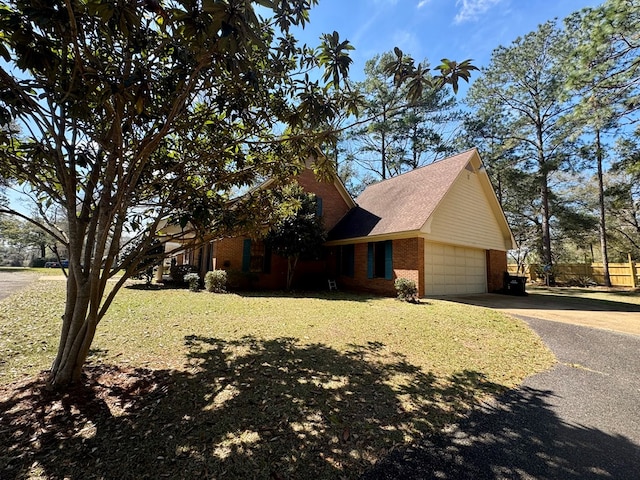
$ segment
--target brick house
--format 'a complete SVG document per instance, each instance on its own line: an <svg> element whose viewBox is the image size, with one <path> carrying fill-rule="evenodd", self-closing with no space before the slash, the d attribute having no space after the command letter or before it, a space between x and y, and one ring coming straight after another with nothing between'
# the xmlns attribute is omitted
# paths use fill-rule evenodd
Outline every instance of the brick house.
<svg viewBox="0 0 640 480"><path fill-rule="evenodd" d="M230 287L245 289L282 289L286 286L287 260L272 253L265 243L257 239L245 237L216 239L203 248L186 253L182 261L197 266L202 276L210 269L225 269L228 273ZM307 191L315 193L318 204L318 213L322 216L325 229L329 232L356 204L336 175L332 182L319 181L311 169L306 168L295 180ZM294 280L294 286L306 288L326 288L329 273L327 258L312 261L301 259L298 263Z"/></svg>
<svg viewBox="0 0 640 480"><path fill-rule="evenodd" d="M327 279L335 279L340 289L372 292L384 295L395 295L394 280L403 276L416 282L420 296L493 292L503 287L503 273L507 270L507 250L515 247L515 242L477 151L473 149L370 186L354 201L337 178L332 182L319 182L310 169L305 171L297 180L306 190L316 194L319 200L319 210L328 233L325 256L319 260L299 263L293 283L299 287L327 287ZM187 256L186 261L200 266L201 271L223 268L229 272L232 286L243 288L276 289L284 287L286 279L286 260L272 254L262 242L248 238L226 238L214 241L206 248Z"/></svg>

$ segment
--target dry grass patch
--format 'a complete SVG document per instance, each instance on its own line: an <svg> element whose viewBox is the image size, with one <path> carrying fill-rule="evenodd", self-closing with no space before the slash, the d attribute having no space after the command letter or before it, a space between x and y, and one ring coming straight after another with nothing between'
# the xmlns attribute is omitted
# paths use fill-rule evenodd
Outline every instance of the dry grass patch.
<svg viewBox="0 0 640 480"><path fill-rule="evenodd" d="M0 443L0 471L21 478L38 478L29 473L34 467L43 478L305 478L312 472L316 478L355 478L393 448L411 443L457 419L484 396L516 386L526 376L550 367L553 356L524 323L486 309L435 300L414 305L389 299L340 294L308 296L211 294L176 290L123 290L97 332L85 386L61 397L45 397L32 377L47 366L55 352L64 292L64 282L41 281L0 303L0 351L10 352L0 365L0 381L6 385L0 403L1 425L21 425L3 430Z"/></svg>

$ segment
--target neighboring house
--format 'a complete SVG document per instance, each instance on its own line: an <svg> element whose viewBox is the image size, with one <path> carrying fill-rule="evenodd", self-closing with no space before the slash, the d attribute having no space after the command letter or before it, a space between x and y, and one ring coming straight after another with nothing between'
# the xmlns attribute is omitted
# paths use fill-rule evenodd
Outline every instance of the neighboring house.
<svg viewBox="0 0 640 480"><path fill-rule="evenodd" d="M420 296L493 292L503 288L503 273L507 271L506 251L515 247L515 242L476 149L460 154L367 187L354 202L338 179L327 183L317 181L311 170L306 170L297 180L306 190L317 194L320 214L329 233L325 258L299 263L293 283L299 286L326 286L327 278L335 279L339 287L346 290L367 291L385 295L395 295L394 280L403 276L416 282ZM271 289L284 287L286 279L286 260L272 254L261 241L248 238L227 238L214 241L206 248L187 256L187 261L199 265L202 272L216 268L228 270L235 286Z"/></svg>

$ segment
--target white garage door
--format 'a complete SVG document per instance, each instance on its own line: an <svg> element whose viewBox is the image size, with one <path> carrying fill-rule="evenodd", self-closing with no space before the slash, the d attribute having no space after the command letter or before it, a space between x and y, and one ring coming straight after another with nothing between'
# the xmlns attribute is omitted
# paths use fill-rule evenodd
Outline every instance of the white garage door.
<svg viewBox="0 0 640 480"><path fill-rule="evenodd" d="M480 249L467 248L435 243L425 242L425 295L447 295L460 294L483 293L487 292L486 273L486 258L485 251Z"/></svg>

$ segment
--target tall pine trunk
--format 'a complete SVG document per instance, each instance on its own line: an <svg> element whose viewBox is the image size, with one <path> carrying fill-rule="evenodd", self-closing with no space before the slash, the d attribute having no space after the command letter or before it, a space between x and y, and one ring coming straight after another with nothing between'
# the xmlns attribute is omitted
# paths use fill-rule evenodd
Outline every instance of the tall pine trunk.
<svg viewBox="0 0 640 480"><path fill-rule="evenodd" d="M542 259L545 265L553 266L551 243L550 214L548 180L545 174L541 178L541 183L540 190L542 206L542 219L541 223L542 231Z"/></svg>
<svg viewBox="0 0 640 480"><path fill-rule="evenodd" d="M547 267L551 268L553 264L553 260L551 244L551 214L549 202L550 195L548 182L549 180L549 166L544 151L544 140L542 122L538 120L537 128L538 164L540 179L540 195L542 207L542 217L541 221L542 233L542 260Z"/></svg>
<svg viewBox="0 0 640 480"><path fill-rule="evenodd" d="M601 251L603 267L604 282L606 287L611 287L611 282L609 268L606 224L605 214L606 215L604 190L603 157L603 153L600 135L600 130L596 128L596 149L597 171L599 194L599 231Z"/></svg>

